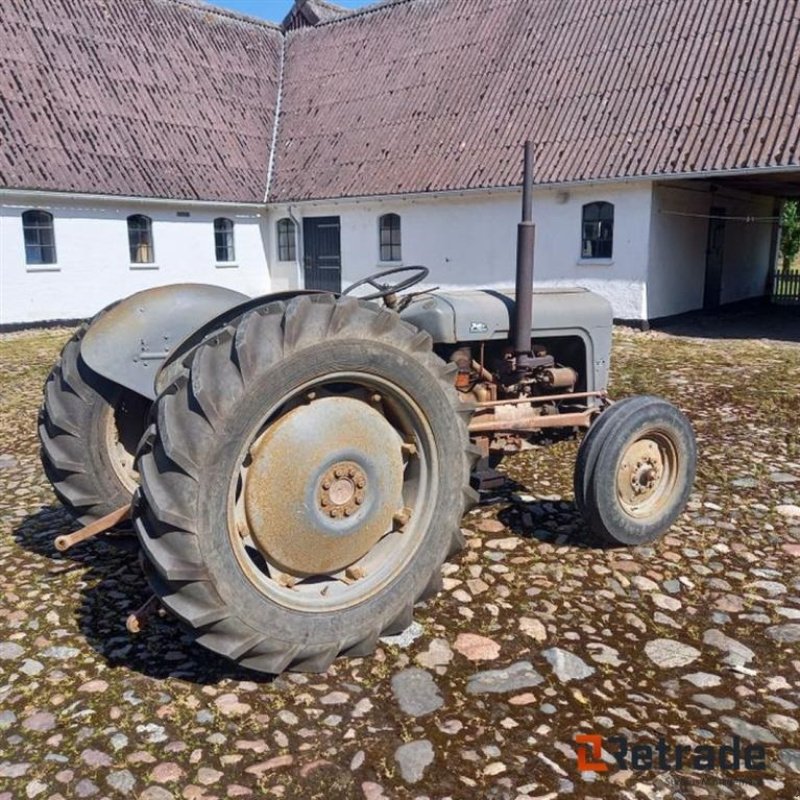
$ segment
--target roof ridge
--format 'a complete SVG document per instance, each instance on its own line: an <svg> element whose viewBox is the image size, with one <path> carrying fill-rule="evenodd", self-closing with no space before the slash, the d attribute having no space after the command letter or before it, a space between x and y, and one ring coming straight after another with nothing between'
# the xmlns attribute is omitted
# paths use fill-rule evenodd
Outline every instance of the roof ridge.
<svg viewBox="0 0 800 800"><path fill-rule="evenodd" d="M160 0L163 2L186 7L191 9L224 17L274 30L282 34L286 33L281 26L273 22L246 14L217 6L202 0Z"/></svg>
<svg viewBox="0 0 800 800"><path fill-rule="evenodd" d="M313 0L313 2L326 7L332 10L337 11L341 11L349 14L351 10L346 7L333 2L329 2L329 0Z"/></svg>
<svg viewBox="0 0 800 800"><path fill-rule="evenodd" d="M378 1L365 6L353 9L347 9L348 13L342 15L329 20L321 21L310 29L315 29L338 23L396 6L416 2L416 0L378 0ZM324 0L315 0L318 2L324 2ZM293 34L298 31L292 31Z"/></svg>

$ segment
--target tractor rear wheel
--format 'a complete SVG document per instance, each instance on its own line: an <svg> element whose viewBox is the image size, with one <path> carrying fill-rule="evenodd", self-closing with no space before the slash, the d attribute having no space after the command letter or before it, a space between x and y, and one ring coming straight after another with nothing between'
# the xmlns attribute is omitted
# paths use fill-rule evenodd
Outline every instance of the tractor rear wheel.
<svg viewBox="0 0 800 800"><path fill-rule="evenodd" d="M102 377L89 368L80 356L81 341L90 323L85 323L76 332L63 349L44 386L44 401L39 417L39 433L43 468L59 499L81 523L87 524L129 503L139 481L134 466L136 448L145 429L151 401Z"/></svg>
<svg viewBox="0 0 800 800"><path fill-rule="evenodd" d="M200 345L186 362L186 369L156 401L156 421L145 438L137 463L141 476L140 495L134 505L134 523L149 564L148 575L163 604L188 626L201 644L251 669L274 674L286 669L323 672L337 655L367 655L383 633L398 632L411 624L413 604L439 591L443 560L463 546L459 520L476 495L468 486L472 455L464 417L470 413L458 399L449 367L432 353L430 336L401 321L396 313L352 298L317 295L270 303L244 315Z"/></svg>

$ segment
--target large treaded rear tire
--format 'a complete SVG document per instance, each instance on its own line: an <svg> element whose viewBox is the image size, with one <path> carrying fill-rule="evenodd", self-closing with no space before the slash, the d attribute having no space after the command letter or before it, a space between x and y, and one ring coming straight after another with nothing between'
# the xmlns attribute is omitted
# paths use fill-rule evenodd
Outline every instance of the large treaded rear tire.
<svg viewBox="0 0 800 800"><path fill-rule="evenodd" d="M396 313L353 298L317 295L270 303L247 313L198 346L184 361L185 369L155 402L155 423L144 438L137 462L142 484L134 504L134 524L149 565L146 572L160 601L193 633L199 643L247 668L269 674L287 670L323 672L338 655L367 655L373 651L381 634L402 630L411 622L414 603L434 595L441 587L441 565L448 556L463 547L460 518L477 497L468 482L474 456L465 421L471 412L457 397L451 369L432 352L431 337L399 319ZM236 559L231 541L230 488L255 419L312 376L324 376L359 368L402 387L424 411L433 431L439 472L435 475L436 499L420 546L386 586L361 602L334 610L298 610L257 588Z"/></svg>
<svg viewBox="0 0 800 800"><path fill-rule="evenodd" d="M87 524L131 502L135 482L132 477L120 478L125 469L109 433L109 426L114 426L117 441L121 435L117 427L121 414L128 414L124 439L132 467L136 444L144 430L149 401L100 376L88 367L80 355L81 342L91 323L83 323L64 347L44 386L44 401L39 416L38 428L43 468L58 498L81 524Z"/></svg>

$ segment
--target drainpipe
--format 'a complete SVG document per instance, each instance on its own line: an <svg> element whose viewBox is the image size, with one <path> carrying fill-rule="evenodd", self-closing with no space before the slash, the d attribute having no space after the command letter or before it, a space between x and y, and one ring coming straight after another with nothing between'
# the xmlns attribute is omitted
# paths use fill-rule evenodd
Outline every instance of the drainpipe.
<svg viewBox="0 0 800 800"><path fill-rule="evenodd" d="M288 215L294 224L295 234L296 267L298 279L298 283L305 287L305 278L303 266L304 262L303 246L301 232L301 220L295 216L291 206L288 206Z"/></svg>

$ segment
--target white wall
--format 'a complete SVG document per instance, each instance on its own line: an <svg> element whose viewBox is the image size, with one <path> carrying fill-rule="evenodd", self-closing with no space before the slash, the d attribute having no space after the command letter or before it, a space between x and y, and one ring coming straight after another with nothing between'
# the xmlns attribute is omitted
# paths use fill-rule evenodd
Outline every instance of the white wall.
<svg viewBox="0 0 800 800"><path fill-rule="evenodd" d="M774 213L774 200L768 197L738 193L720 192L713 203L724 208L727 216L755 218L754 221L726 221L724 245L724 267L722 280L721 303L729 303L750 298L763 296L767 290L766 284L771 265L770 258L773 229L772 223L757 220L771 217Z"/></svg>
<svg viewBox="0 0 800 800"><path fill-rule="evenodd" d="M726 219L725 224L721 300L723 304L764 295L769 268L773 227L771 222L762 220L773 216L773 198L732 190L718 183L712 193L711 183L699 182L676 185L656 184L653 189L653 208L650 238L650 258L647 305L648 317L653 319L703 308L708 238L709 216L712 206L722 208L726 217L752 217L753 221Z"/></svg>
<svg viewBox="0 0 800 800"><path fill-rule="evenodd" d="M705 281L705 269L708 228L707 216L710 208L710 195L704 187L688 188L656 185L653 190L652 221L650 231L650 259L648 275L647 317L654 319L702 307Z"/></svg>
<svg viewBox="0 0 800 800"><path fill-rule="evenodd" d="M145 288L179 282L211 283L235 289L251 296L272 290L265 244L265 210L248 206L183 205L176 203L140 203L109 198L89 201L54 195L32 197L21 193L0 195L0 324L89 317L112 301ZM54 217L57 264L44 266L26 266L21 214L30 207L48 210ZM136 212L152 218L155 265L130 265L126 217ZM235 265L216 265L212 219L221 216L234 220ZM190 217L177 217L177 211L188 212Z"/></svg>
<svg viewBox="0 0 800 800"><path fill-rule="evenodd" d="M427 284L444 287L483 286L489 287L514 286L516 231L521 212L521 192L487 192L471 195L447 195L434 198L394 198L370 201L347 200L322 203L302 203L291 206L291 213L300 221L307 216L339 216L341 220L342 287L370 273L393 266L379 261L378 217L391 211L401 215L403 265L423 264L432 270ZM561 191L543 188L534 193L534 218L536 223L535 282L541 285L582 285L594 290L611 300L616 318L637 319L645 317L645 283L647 271L651 184L643 182L634 184L612 184ZM582 261L580 257L582 205L598 200L604 200L615 204L614 258L608 261ZM289 214L289 206L274 206L269 211L270 263L278 267L275 222ZM291 285L302 285L302 270L295 264L279 265ZM294 284L290 273L297 270Z"/></svg>

